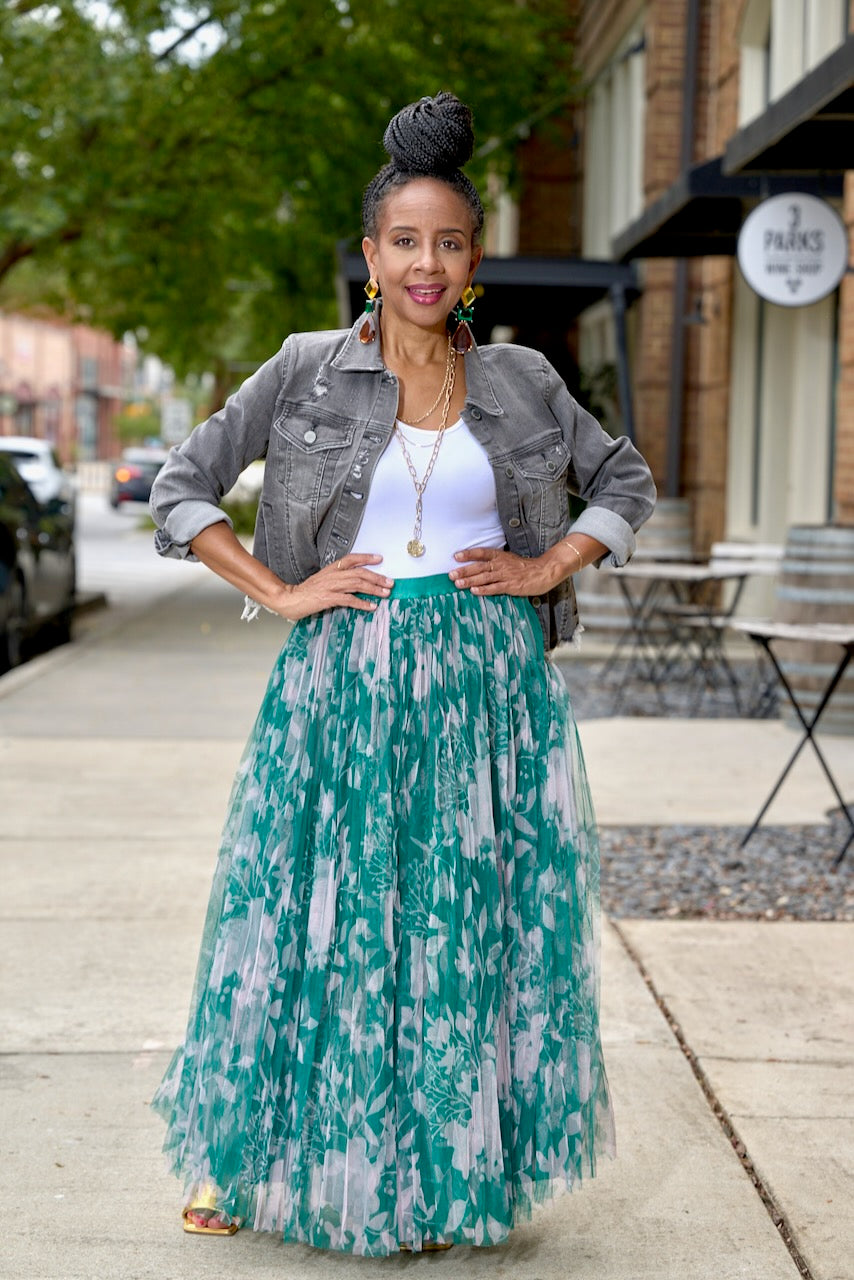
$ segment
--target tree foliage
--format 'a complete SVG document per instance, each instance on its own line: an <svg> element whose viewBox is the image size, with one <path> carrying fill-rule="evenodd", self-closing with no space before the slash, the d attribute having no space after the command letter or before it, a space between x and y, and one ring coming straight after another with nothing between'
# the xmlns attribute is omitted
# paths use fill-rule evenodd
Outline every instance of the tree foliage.
<svg viewBox="0 0 854 1280"><path fill-rule="evenodd" d="M0 17L0 294L4 306L37 299L113 329L147 331L147 344L183 372L263 359L288 330L335 323L334 246L341 238L358 236L362 188L385 158L380 142L387 118L404 102L449 87L472 104L482 154L470 168L475 181L484 179L488 166L511 176L514 149L525 125L561 108L573 91L564 0L430 0L185 0L113 0L106 25L84 0L55 0L50 6L12 0Z"/></svg>

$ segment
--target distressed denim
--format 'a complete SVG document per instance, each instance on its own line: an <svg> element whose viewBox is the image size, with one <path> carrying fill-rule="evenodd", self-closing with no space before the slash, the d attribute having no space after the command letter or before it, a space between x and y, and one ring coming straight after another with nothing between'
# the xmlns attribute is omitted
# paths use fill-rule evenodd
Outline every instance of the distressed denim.
<svg viewBox="0 0 854 1280"><path fill-rule="evenodd" d="M253 554L284 581L295 585L353 548L375 467L392 434L398 405L398 378L383 365L379 344L364 345L357 339L361 318L350 330L290 335L278 353L254 373L216 414L195 428L187 441L172 450L153 487L151 501L159 554L194 560L189 544L206 526L229 517L217 505L250 461L267 458L255 532ZM608 562L619 567L633 555L636 531L654 509L655 489L647 464L627 438L611 439L571 395L542 353L516 345L496 344L473 348L465 357L466 399L462 417L487 454L494 473L499 514L510 551L524 557L537 557L572 530L595 537L609 548ZM533 596L548 648L571 637L579 619L571 577L543 598ZM571 493L586 499L586 510L571 524L568 505Z"/></svg>

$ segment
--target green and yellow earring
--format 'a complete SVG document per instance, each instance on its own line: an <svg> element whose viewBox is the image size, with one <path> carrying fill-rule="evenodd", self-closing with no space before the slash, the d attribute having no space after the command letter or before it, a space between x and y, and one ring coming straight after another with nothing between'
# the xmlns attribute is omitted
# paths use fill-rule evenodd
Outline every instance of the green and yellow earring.
<svg viewBox="0 0 854 1280"><path fill-rule="evenodd" d="M377 319L375 307L375 300L379 293L379 284L372 276L364 288L367 300L365 306L365 317L359 332L359 339L364 344L371 344L377 337Z"/></svg>
<svg viewBox="0 0 854 1280"><path fill-rule="evenodd" d="M474 339L469 324L473 317L473 304L476 298L476 292L468 285L463 292L458 306L455 313L458 323L451 340L453 349L460 354L465 355L474 345Z"/></svg>

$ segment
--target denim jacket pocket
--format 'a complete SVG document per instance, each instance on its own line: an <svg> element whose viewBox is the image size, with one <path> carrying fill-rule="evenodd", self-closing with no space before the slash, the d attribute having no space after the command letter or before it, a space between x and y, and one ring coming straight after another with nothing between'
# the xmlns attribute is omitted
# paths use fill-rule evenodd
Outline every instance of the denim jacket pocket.
<svg viewBox="0 0 854 1280"><path fill-rule="evenodd" d="M565 528L568 523L569 511L566 475L571 459L570 450L561 436L538 442L537 446L517 455L512 459L517 478L520 504L526 520L530 525L545 531Z"/></svg>
<svg viewBox="0 0 854 1280"><path fill-rule="evenodd" d="M344 451L352 446L356 428L353 420L301 404L289 404L273 424L271 436L271 451L276 479L284 488L289 502L311 505L316 519L319 504L330 497Z"/></svg>

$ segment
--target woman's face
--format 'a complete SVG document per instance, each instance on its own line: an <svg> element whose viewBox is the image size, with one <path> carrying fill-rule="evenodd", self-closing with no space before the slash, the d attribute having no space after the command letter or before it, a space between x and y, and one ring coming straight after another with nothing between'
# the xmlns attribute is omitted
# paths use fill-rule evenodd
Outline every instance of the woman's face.
<svg viewBox="0 0 854 1280"><path fill-rule="evenodd" d="M445 182L428 178L418 178L391 192L382 203L376 239L363 239L363 249L370 273L379 282L383 303L383 319L395 318L420 327L441 332L452 309L471 280L483 253L482 247L472 244L472 217L466 200Z"/></svg>

